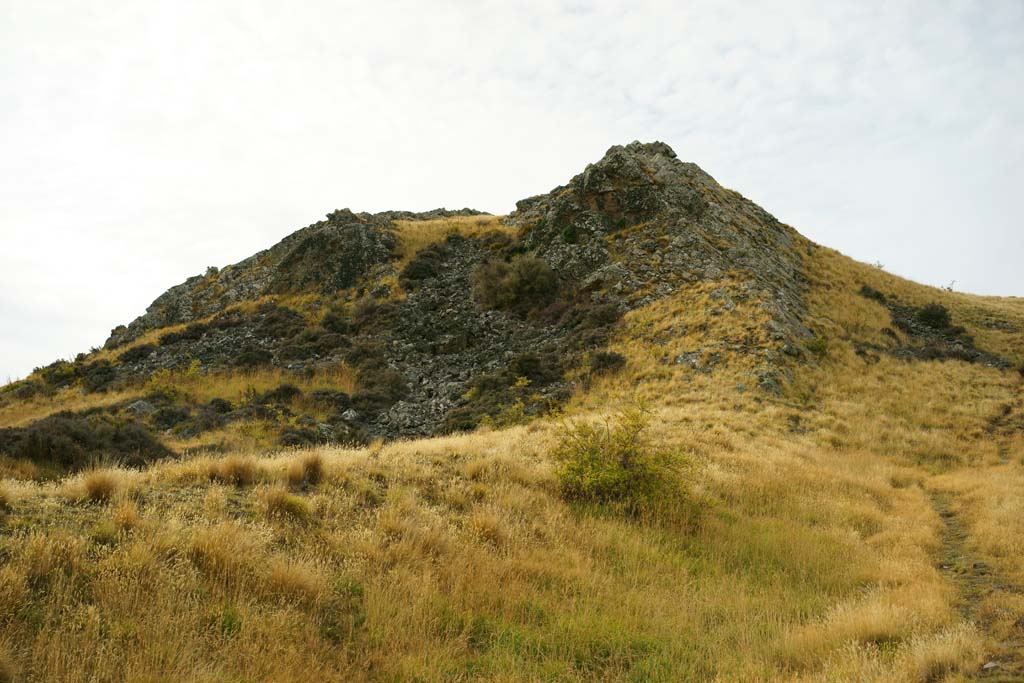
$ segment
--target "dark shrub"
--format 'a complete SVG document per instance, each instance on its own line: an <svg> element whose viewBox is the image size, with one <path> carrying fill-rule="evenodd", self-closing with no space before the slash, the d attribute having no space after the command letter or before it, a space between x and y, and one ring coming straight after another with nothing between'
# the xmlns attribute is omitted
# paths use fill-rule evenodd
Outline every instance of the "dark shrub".
<svg viewBox="0 0 1024 683"><path fill-rule="evenodd" d="M347 348L351 346L351 341L348 337L341 333L327 332L319 336L313 347L316 352L321 353L329 353L335 350Z"/></svg>
<svg viewBox="0 0 1024 683"><path fill-rule="evenodd" d="M257 400L258 403L265 404L287 404L303 394L301 390L293 384L285 383L277 387L262 394Z"/></svg>
<svg viewBox="0 0 1024 683"><path fill-rule="evenodd" d="M376 413L386 409L408 394L408 386L406 380L400 373L389 369L384 369L369 373L360 373L359 382L359 388L351 398L352 405L358 412Z"/></svg>
<svg viewBox="0 0 1024 683"><path fill-rule="evenodd" d="M951 318L948 309L937 303L929 303L917 311L916 317L919 322L934 329L942 330L948 328L951 322Z"/></svg>
<svg viewBox="0 0 1024 683"><path fill-rule="evenodd" d="M212 398L207 405L213 411L220 414L226 414L232 411L233 407L230 401L222 398Z"/></svg>
<svg viewBox="0 0 1024 683"><path fill-rule="evenodd" d="M349 317L342 307L334 307L326 313L320 324L325 330L342 335L349 334L354 330Z"/></svg>
<svg viewBox="0 0 1024 683"><path fill-rule="evenodd" d="M119 355L118 360L122 363L135 363L143 360L150 356L157 348L154 344L142 344L128 349Z"/></svg>
<svg viewBox="0 0 1024 683"><path fill-rule="evenodd" d="M74 470L85 468L100 458L113 457L130 466L141 466L152 460L173 455L171 451L158 442L148 429L140 423L119 419L107 413L93 411L89 413L62 412L37 421L26 427L0 429L0 450L13 458L24 458L41 465Z"/></svg>
<svg viewBox="0 0 1024 683"><path fill-rule="evenodd" d="M223 311L219 313L212 319L208 325L210 329L228 329L240 326L245 323L246 317L244 313L236 308L231 310Z"/></svg>
<svg viewBox="0 0 1024 683"><path fill-rule="evenodd" d="M360 369L360 371L368 371L384 369L386 366L383 347L379 342L360 341L353 345L348 351L345 356L346 362Z"/></svg>
<svg viewBox="0 0 1024 683"><path fill-rule="evenodd" d="M208 329L207 325L200 323L193 323L181 330L166 333L159 338L158 342L160 346L166 346L178 343L184 341L195 341L201 339Z"/></svg>
<svg viewBox="0 0 1024 683"><path fill-rule="evenodd" d="M542 309L554 301L558 288L557 276L544 260L537 257L517 256L509 262L499 261L485 261L474 270L472 278L474 295L483 308L503 310L524 316L530 312Z"/></svg>
<svg viewBox="0 0 1024 683"><path fill-rule="evenodd" d="M299 447L313 445L324 442L323 441L316 430L306 427L287 427L283 431L278 440L279 445L286 447Z"/></svg>
<svg viewBox="0 0 1024 683"><path fill-rule="evenodd" d="M415 256L403 269L400 274L400 285L406 289L414 289L423 281L435 278L443 272L444 261L452 253L445 244L434 244L421 249Z"/></svg>
<svg viewBox="0 0 1024 683"><path fill-rule="evenodd" d="M352 322L355 327L362 331L372 330L385 324L396 314L397 308L392 302L380 299L372 295L361 298L353 305L352 314Z"/></svg>
<svg viewBox="0 0 1024 683"><path fill-rule="evenodd" d="M82 388L88 393L100 392L106 390L116 377L116 371L109 361L103 360L92 363L85 366L80 370L81 384Z"/></svg>
<svg viewBox="0 0 1024 683"><path fill-rule="evenodd" d="M165 406L152 413L150 417L151 424L157 429L166 430L171 428L187 420L191 417L190 411L186 408L181 406Z"/></svg>
<svg viewBox="0 0 1024 683"><path fill-rule="evenodd" d="M518 378L525 378L534 384L547 384L560 378L562 373L560 358L556 353L529 353L519 354L512 358L507 368L510 380L514 381Z"/></svg>
<svg viewBox="0 0 1024 683"><path fill-rule="evenodd" d="M301 314L289 308L272 303L260 305L258 312L260 322L257 328L258 333L264 336L276 339L288 339L302 331L306 326L305 320Z"/></svg>
<svg viewBox="0 0 1024 683"><path fill-rule="evenodd" d="M625 366L627 360L621 353L602 351L591 354L589 367L592 373L597 374L610 374L619 370Z"/></svg>
<svg viewBox="0 0 1024 683"><path fill-rule="evenodd" d="M3 393L8 394L19 400L27 400L37 395L42 392L44 387L42 383L31 380L24 380L4 387Z"/></svg>
<svg viewBox="0 0 1024 683"><path fill-rule="evenodd" d="M314 355L314 351L310 348L306 346L296 345L287 345L280 348L277 353L278 358L282 361L304 360L308 359Z"/></svg>
<svg viewBox="0 0 1024 683"><path fill-rule="evenodd" d="M315 406L335 410L339 412L343 412L351 407L351 399L345 392L332 390L318 390L311 392L310 397Z"/></svg>
<svg viewBox="0 0 1024 683"><path fill-rule="evenodd" d="M253 347L249 347L241 352L234 360L234 364L239 367L252 368L271 364L274 356L268 351Z"/></svg>
<svg viewBox="0 0 1024 683"><path fill-rule="evenodd" d="M886 295L878 290L866 284L861 287L859 292L861 296L871 299L883 304L887 303Z"/></svg>

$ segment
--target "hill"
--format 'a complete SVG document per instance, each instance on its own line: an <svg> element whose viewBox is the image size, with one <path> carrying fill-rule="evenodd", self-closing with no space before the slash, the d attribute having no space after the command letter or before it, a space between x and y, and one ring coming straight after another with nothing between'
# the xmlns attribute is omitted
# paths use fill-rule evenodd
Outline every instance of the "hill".
<svg viewBox="0 0 1024 683"><path fill-rule="evenodd" d="M103 348L52 364L1 390L0 648L8 680L83 681L359 680L862 681L1020 680L1024 673L1024 514L1024 300L965 295L916 285L816 245L659 143L616 146L561 188L521 201L507 218L463 211L361 213L339 210L242 262L189 279L158 298L142 317L115 329Z"/></svg>

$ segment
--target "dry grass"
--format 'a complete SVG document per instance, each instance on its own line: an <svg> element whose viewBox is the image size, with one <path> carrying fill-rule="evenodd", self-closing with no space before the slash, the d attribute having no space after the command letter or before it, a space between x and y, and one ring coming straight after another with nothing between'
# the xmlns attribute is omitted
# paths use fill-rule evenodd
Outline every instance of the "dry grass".
<svg viewBox="0 0 1024 683"><path fill-rule="evenodd" d="M112 500L119 495L129 493L136 477L136 473L125 470L113 468L100 468L87 471L66 481L62 487L64 496L70 500L77 502L106 503Z"/></svg>
<svg viewBox="0 0 1024 683"><path fill-rule="evenodd" d="M278 487L272 487L263 493L262 498L268 517L278 519L284 519L305 520L311 515L310 505L301 497L291 493L286 489Z"/></svg>
<svg viewBox="0 0 1024 683"><path fill-rule="evenodd" d="M324 467L322 458L317 452L301 454L288 464L286 479L294 486L310 485L314 486L320 483L324 476Z"/></svg>
<svg viewBox="0 0 1024 683"><path fill-rule="evenodd" d="M398 242L396 253L398 260L395 268L399 270L413 258L418 251L430 245L444 240L449 234L459 234L467 237L478 236L494 231L504 232L511 235L515 235L515 229L502 223L502 216L479 215L481 216L460 216L424 221L396 221L395 232Z"/></svg>

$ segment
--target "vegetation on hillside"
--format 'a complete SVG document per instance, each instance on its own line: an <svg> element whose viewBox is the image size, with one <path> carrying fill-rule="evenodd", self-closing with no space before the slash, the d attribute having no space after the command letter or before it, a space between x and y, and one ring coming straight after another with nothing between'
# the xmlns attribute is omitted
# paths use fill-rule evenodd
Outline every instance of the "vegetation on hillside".
<svg viewBox="0 0 1024 683"><path fill-rule="evenodd" d="M428 220L336 212L301 235L281 258L295 268L272 269L265 255L184 283L203 304L182 324L157 326L153 315L119 331L112 347L53 364L0 392L0 681L492 681L917 682L1024 679L1024 517L1018 494L1024 481L1024 369L1024 302L927 289L810 244L769 215L695 171L682 174L661 145L630 145L588 170L590 179L523 202L517 220L440 212ZM250 301L227 296L232 279L255 286L265 270L277 279ZM318 248L356 259L359 277L320 261ZM372 259L338 237L337 229L372 242ZM725 206L742 231L715 222ZM382 433L447 435L384 441ZM154 311L178 316L175 294ZM321 270L331 276L317 288L302 288Z"/></svg>

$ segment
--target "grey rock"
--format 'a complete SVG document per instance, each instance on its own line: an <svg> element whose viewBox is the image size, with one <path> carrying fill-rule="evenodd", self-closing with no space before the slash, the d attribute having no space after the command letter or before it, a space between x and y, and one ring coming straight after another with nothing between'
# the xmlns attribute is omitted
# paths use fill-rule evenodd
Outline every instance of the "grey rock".
<svg viewBox="0 0 1024 683"><path fill-rule="evenodd" d="M139 400L132 403L125 408L125 411L136 416L145 416L151 414L156 411L156 408L150 403L144 400Z"/></svg>

